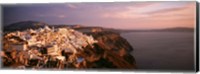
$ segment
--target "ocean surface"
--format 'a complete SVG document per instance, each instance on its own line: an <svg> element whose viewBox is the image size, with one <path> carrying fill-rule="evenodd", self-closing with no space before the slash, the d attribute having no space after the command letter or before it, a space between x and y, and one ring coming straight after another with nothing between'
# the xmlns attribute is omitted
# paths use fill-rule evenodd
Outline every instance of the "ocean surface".
<svg viewBox="0 0 200 74"><path fill-rule="evenodd" d="M137 66L139 67L137 68L141 70L145 70L164 71L168 70L171 71L194 71L195 62L194 64L195 57L194 56L195 52L194 47L194 32L131 32L129 33L122 33L121 36L125 38L132 46L134 49L134 51L130 53L135 57Z"/></svg>

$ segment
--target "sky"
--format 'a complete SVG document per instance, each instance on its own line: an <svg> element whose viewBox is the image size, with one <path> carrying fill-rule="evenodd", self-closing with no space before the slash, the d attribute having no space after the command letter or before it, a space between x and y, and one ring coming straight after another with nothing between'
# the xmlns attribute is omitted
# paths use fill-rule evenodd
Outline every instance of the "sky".
<svg viewBox="0 0 200 74"><path fill-rule="evenodd" d="M97 26L110 28L123 29L160 29L164 28L183 27L188 27L192 28L195 26L196 14L196 2L194 1L190 1L174 2L166 1L164 2L124 2L102 3L69 3L37 4L27 4L7 5L3 5L3 25L7 25L18 22L23 21L35 21L44 22L50 24L79 24L87 26Z"/></svg>

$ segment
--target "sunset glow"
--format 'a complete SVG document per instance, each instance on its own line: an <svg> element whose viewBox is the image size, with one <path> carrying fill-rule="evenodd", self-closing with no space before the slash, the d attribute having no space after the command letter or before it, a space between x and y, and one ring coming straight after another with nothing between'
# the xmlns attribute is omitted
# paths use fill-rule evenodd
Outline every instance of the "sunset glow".
<svg viewBox="0 0 200 74"><path fill-rule="evenodd" d="M76 3L54 4L36 4L28 5L30 4L24 5L9 5L11 6L4 5L3 8L3 21L4 25L5 25L21 21L25 21L29 20L45 22L49 24L80 24L88 26L99 26L111 28L124 29L158 29L162 28L181 27L188 27L192 28L195 26L196 14L196 3L187 1L185 2L140 2L108 3Z"/></svg>

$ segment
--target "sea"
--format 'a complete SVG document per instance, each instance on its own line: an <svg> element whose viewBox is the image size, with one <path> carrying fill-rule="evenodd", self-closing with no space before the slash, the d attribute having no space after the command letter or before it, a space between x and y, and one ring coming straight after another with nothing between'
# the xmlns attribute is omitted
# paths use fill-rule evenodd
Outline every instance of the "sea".
<svg viewBox="0 0 200 74"><path fill-rule="evenodd" d="M162 71L194 71L195 69L195 52L195 40L194 32L129 32L127 33L121 33L120 35L124 38L131 44L134 49L131 53L134 57L136 60L136 64L138 68L138 70L143 70Z"/></svg>

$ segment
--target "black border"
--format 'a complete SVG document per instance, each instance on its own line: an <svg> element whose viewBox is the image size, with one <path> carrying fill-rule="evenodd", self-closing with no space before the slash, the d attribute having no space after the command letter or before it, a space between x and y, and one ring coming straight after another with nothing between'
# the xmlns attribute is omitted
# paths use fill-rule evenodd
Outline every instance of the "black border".
<svg viewBox="0 0 200 74"><path fill-rule="evenodd" d="M196 2L196 72L200 71L199 70L199 53L198 55L199 51L199 2Z"/></svg>

